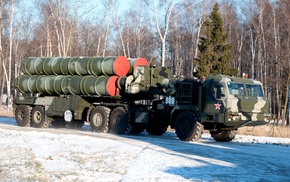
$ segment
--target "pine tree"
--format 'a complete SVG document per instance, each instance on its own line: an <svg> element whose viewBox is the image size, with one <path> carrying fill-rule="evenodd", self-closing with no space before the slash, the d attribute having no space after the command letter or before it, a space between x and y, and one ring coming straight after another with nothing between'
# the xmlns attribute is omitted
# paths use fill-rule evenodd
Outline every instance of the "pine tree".
<svg viewBox="0 0 290 182"><path fill-rule="evenodd" d="M204 24L205 36L199 39L200 43L198 49L199 47L200 54L199 58L195 61L198 67L197 72L195 76L199 77L206 76L211 73L215 73L227 75L236 75L237 71L233 68L229 68L229 64L232 59L231 51L232 47L231 45L227 43L227 34L224 30L223 26L223 22L219 12L219 6L217 2L213 8L208 20Z"/></svg>

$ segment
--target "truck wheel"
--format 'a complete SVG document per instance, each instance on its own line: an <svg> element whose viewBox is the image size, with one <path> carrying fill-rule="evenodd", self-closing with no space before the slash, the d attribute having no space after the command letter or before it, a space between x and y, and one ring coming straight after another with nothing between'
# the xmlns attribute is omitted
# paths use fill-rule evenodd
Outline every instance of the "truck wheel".
<svg viewBox="0 0 290 182"><path fill-rule="evenodd" d="M111 112L110 117L110 130L112 133L119 134L124 134L129 132L129 117L127 111L122 107L117 107Z"/></svg>
<svg viewBox="0 0 290 182"><path fill-rule="evenodd" d="M103 133L107 133L109 129L109 117L110 109L106 107L102 106L96 106L91 112L89 118L90 124L92 128L93 131L96 132Z"/></svg>
<svg viewBox="0 0 290 182"><path fill-rule="evenodd" d="M177 118L175 124L175 131L179 139L185 141L195 141L199 140L203 132L204 127L203 126L202 124L198 122L196 116L193 114L189 112L182 112Z"/></svg>
<svg viewBox="0 0 290 182"><path fill-rule="evenodd" d="M23 127L27 127L31 126L31 113L32 107L27 105L19 105L16 107L15 114L16 120L18 125Z"/></svg>
<svg viewBox="0 0 290 182"><path fill-rule="evenodd" d="M80 121L72 120L71 122L67 122L67 124L68 128L73 129L81 129L84 124L84 121Z"/></svg>
<svg viewBox="0 0 290 182"><path fill-rule="evenodd" d="M43 106L35 106L32 111L32 125L37 128L48 128L49 124L50 124L51 120L50 121L47 117L46 119L44 108Z"/></svg>
<svg viewBox="0 0 290 182"><path fill-rule="evenodd" d="M232 141L235 137L237 133L237 130L232 130L228 131L211 131L210 133L212 137L213 138L217 141L223 142L227 142Z"/></svg>

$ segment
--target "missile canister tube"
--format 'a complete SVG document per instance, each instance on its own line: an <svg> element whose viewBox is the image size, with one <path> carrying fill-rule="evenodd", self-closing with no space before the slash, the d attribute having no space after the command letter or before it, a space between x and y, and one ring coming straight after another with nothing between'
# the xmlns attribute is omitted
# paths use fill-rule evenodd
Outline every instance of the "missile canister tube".
<svg viewBox="0 0 290 182"><path fill-rule="evenodd" d="M104 75L106 76L111 75L124 76L129 73L130 66L129 62L127 58L123 56L119 56L117 57L108 57L104 58L100 57L95 57L97 58L91 59L88 63L88 69L91 75Z"/></svg>
<svg viewBox="0 0 290 182"><path fill-rule="evenodd" d="M84 95L105 95L116 96L119 94L117 86L117 81L119 77L117 76L113 76L109 77L101 76L96 78L95 76L87 76L83 78L81 84L81 90Z"/></svg>
<svg viewBox="0 0 290 182"><path fill-rule="evenodd" d="M120 90L125 89L125 85L127 77L125 76L121 76L123 77L119 77L117 81L117 88Z"/></svg>
<svg viewBox="0 0 290 182"><path fill-rule="evenodd" d="M57 72L58 70L57 69L59 65L57 64L61 58L53 57L48 57L50 58L46 58L43 62L42 65L44 74L47 75L58 75Z"/></svg>
<svg viewBox="0 0 290 182"><path fill-rule="evenodd" d="M33 57L31 57L27 59L22 62L22 72L25 74L32 75L36 74L39 75L44 74L42 64L40 63L44 62L45 58L37 57L39 58Z"/></svg>
<svg viewBox="0 0 290 182"><path fill-rule="evenodd" d="M112 75L123 76L127 75L130 69L130 64L127 58L123 56L116 57L75 57L69 58L71 57L61 58L57 57L45 58L41 57L37 58L32 57L25 60L22 64L22 70L24 74L31 75L44 75L42 74L49 75L78 75L82 76L87 75L93 75L98 76L103 75L108 76Z"/></svg>
<svg viewBox="0 0 290 182"><path fill-rule="evenodd" d="M53 85L54 79L58 76L51 75L47 76L43 75L40 75L36 81L36 91L38 92L30 92L33 93L38 93L45 94L54 95L57 93L54 90Z"/></svg>
<svg viewBox="0 0 290 182"><path fill-rule="evenodd" d="M44 84L45 86L45 82L47 78L47 76L45 75L41 75L41 77L40 75L36 81L36 86L37 92L34 93L39 93L43 94L46 93L45 88Z"/></svg>
<svg viewBox="0 0 290 182"><path fill-rule="evenodd" d="M72 59L70 58L64 58L62 59L58 62L59 66L60 70L59 68L60 72L58 72L58 74L67 75L69 75L69 61Z"/></svg>
<svg viewBox="0 0 290 182"><path fill-rule="evenodd" d="M28 79L31 77L28 75L22 75L18 77L15 80L15 86L18 91L22 93L26 93L29 92L28 87Z"/></svg>
<svg viewBox="0 0 290 182"><path fill-rule="evenodd" d="M32 93L38 92L37 91L36 86L36 82L38 78L38 75L33 75L32 77L31 75L27 82L27 89Z"/></svg>
<svg viewBox="0 0 290 182"><path fill-rule="evenodd" d="M109 76L111 77L101 76L98 77L94 76L79 76L77 75L73 76L57 75L59 76L53 75L22 75L16 78L15 86L18 91L22 93L39 93L47 95L89 95L108 96L106 95L113 96L119 96L119 90L117 86L118 76Z"/></svg>
<svg viewBox="0 0 290 182"><path fill-rule="evenodd" d="M138 66L149 66L149 62L144 58L128 58L128 59L130 63L130 67L129 74L133 74L133 72L136 68Z"/></svg>
<svg viewBox="0 0 290 182"><path fill-rule="evenodd" d="M68 85L66 85L65 94L79 95L84 93L81 93L81 80L84 78L81 76L73 76L69 78Z"/></svg>

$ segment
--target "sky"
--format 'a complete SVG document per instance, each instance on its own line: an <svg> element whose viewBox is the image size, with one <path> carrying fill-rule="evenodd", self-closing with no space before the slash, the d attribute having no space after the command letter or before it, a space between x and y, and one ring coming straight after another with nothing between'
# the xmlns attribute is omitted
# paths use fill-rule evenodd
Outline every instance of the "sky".
<svg viewBox="0 0 290 182"><path fill-rule="evenodd" d="M85 12L93 8L95 8L99 9L103 8L102 1L105 1L103 0L70 0L73 2L77 2L78 6L80 7L84 7L82 11ZM137 1L129 0L117 0L119 13L117 14L123 13L123 12L128 10L131 6L132 8L132 3L136 2ZM36 1L38 0L26 0L22 2L26 8L27 9L32 12L35 10L37 11L37 8L35 2ZM95 13L97 11L92 11L92 13ZM140 1L142 0L138 0Z"/></svg>

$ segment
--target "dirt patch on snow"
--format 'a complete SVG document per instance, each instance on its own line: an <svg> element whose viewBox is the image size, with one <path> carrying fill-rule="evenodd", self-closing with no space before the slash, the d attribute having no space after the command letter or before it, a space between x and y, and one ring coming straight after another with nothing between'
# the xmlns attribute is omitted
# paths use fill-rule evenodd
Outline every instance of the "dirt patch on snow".
<svg viewBox="0 0 290 182"><path fill-rule="evenodd" d="M3 105L1 105L0 108L0 116L13 117L14 117L14 112L13 108L7 108L7 106Z"/></svg>

